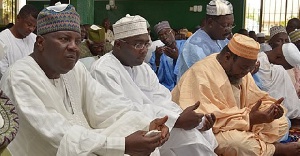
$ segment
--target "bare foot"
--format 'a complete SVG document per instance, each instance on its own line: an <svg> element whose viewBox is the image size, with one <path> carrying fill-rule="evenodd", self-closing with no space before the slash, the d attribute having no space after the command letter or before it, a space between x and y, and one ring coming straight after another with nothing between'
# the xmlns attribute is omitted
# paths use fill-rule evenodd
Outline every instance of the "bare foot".
<svg viewBox="0 0 300 156"><path fill-rule="evenodd" d="M294 142L290 142L292 143L284 143L286 144L280 143L274 143L275 149L275 151L274 156L296 156L300 155L300 143Z"/></svg>

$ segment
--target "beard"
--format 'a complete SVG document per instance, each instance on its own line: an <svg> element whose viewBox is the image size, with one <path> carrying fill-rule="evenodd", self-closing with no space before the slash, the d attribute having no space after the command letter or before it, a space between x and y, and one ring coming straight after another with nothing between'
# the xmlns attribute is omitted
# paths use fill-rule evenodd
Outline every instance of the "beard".
<svg viewBox="0 0 300 156"><path fill-rule="evenodd" d="M239 85L241 82L241 78L237 78L238 76L234 74L232 74L232 68L233 64L232 64L229 71L227 73L226 71L229 80L232 85Z"/></svg>
<svg viewBox="0 0 300 156"><path fill-rule="evenodd" d="M241 78L229 77L228 77L231 84L234 85L240 85L242 81L242 79Z"/></svg>

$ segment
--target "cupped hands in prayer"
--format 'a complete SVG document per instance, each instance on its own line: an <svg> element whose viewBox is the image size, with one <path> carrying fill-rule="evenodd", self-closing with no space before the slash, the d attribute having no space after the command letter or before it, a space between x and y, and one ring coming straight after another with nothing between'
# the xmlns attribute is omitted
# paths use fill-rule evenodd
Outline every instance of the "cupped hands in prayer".
<svg viewBox="0 0 300 156"><path fill-rule="evenodd" d="M178 51L177 47L174 48L176 49L166 46L165 45L164 52L165 54L171 58L176 60L177 59L179 54Z"/></svg>
<svg viewBox="0 0 300 156"><path fill-rule="evenodd" d="M280 106L281 102L285 99L283 98L281 98L275 102L268 108L264 110L259 110L259 108L261 105L262 101L260 100L253 106L249 114L250 121L250 125L251 127L256 124L269 123L281 117L283 117L282 116L284 112L283 108Z"/></svg>

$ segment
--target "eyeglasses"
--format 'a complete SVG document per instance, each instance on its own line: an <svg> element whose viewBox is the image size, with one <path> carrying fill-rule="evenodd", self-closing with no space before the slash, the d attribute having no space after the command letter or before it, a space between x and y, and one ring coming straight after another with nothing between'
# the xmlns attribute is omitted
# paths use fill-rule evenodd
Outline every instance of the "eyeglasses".
<svg viewBox="0 0 300 156"><path fill-rule="evenodd" d="M128 44L129 45L133 46L136 50L141 50L145 48L147 48L148 49L151 45L151 43L147 42L149 43L136 43L133 45L124 40L119 40L121 41Z"/></svg>
<svg viewBox="0 0 300 156"><path fill-rule="evenodd" d="M234 28L235 27L237 26L233 23L233 25L229 26L224 26L216 20L213 19L213 21L214 21L220 26L224 29L226 30L230 30Z"/></svg>
<svg viewBox="0 0 300 156"><path fill-rule="evenodd" d="M172 32L172 29L170 29L170 30L162 34L158 34L158 38L163 39L163 38L167 38Z"/></svg>

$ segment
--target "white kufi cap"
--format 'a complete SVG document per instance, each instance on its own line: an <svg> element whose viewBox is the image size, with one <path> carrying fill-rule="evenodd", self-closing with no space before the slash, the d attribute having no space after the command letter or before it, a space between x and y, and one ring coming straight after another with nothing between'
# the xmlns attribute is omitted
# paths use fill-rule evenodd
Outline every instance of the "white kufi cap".
<svg viewBox="0 0 300 156"><path fill-rule="evenodd" d="M257 33L257 35L255 36L260 37L265 37L265 34L263 33Z"/></svg>
<svg viewBox="0 0 300 156"><path fill-rule="evenodd" d="M134 16L130 16L128 13L127 15L119 20L114 24L113 25L113 29L115 40L129 37L139 35L148 33L147 28L146 20L142 17L138 15Z"/></svg>
<svg viewBox="0 0 300 156"><path fill-rule="evenodd" d="M225 0L211 0L209 4L207 5L206 10L206 14L209 15L219 16L220 15L228 15L233 14L233 7L231 3Z"/></svg>
<svg viewBox="0 0 300 156"><path fill-rule="evenodd" d="M283 54L286 60L291 66L295 67L295 66L300 64L300 53L297 47L292 43L286 43L282 45L282 48Z"/></svg>

